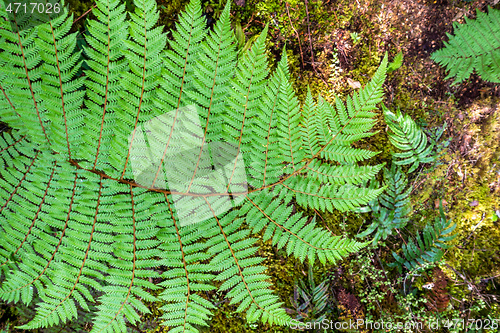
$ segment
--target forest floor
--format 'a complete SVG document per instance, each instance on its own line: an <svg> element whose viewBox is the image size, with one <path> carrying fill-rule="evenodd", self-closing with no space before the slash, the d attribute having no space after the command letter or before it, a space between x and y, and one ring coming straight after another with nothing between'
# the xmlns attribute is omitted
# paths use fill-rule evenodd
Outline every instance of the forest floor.
<svg viewBox="0 0 500 333"><path fill-rule="evenodd" d="M337 321L353 319L382 319L396 322L420 318L500 319L500 85L484 82L475 74L461 84L453 85L443 69L429 58L432 52L442 48L455 23L464 23L466 17L475 18L476 10L487 11L487 6L500 7L499 0L460 1L456 0L327 0L323 1L235 0L232 4L232 21L242 27L247 43L269 23L268 47L271 67L275 65L285 44L288 51L294 87L302 101L309 86L315 98L319 93L329 101L351 94L368 81L387 51L391 60L401 51L404 58L402 66L386 78L384 103L391 111L399 108L414 119L429 135L446 124L444 134L438 145L441 152L439 163L422 166L408 178L413 188L411 200L413 208L410 225L374 248L352 257L337 265L314 269L315 284L328 280L328 310L323 314ZM401 248L406 239L415 239L429 221L437 217L440 201L444 207L446 217L456 223L456 237L441 263L415 275L404 275L388 269L387 264L394 261L391 252ZM263 244L259 255L266 256L266 265L285 307L293 309L294 285L299 280L307 281L309 267L277 250L268 242ZM223 295L211 293L210 297L218 307L207 332L293 332L291 329L248 324L242 314L234 314L235 307ZM365 215L353 214L319 214L318 220L334 234L352 237L366 229L370 219ZM157 0L161 23L172 29L187 0ZM371 149L381 151L377 161L390 163L390 145L382 115L377 129L381 131L363 144ZM210 23L217 18L225 2L206 0L203 6ZM158 306L152 305L153 313L141 330L167 331L157 326ZM84 1L69 0L77 19L94 4ZM310 306L305 305L309 321L321 317ZM83 26L79 20L73 30L82 32ZM435 289L424 288L434 282ZM452 332L444 329L430 332ZM498 331L476 330L485 333Z"/></svg>

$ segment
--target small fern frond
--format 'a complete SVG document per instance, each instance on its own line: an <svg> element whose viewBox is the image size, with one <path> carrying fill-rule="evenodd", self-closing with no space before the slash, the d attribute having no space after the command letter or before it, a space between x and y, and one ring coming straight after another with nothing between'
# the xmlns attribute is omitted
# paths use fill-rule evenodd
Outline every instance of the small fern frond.
<svg viewBox="0 0 500 333"><path fill-rule="evenodd" d="M392 132L388 134L391 142L396 148L404 152L398 153L394 153L392 157L397 158L394 163L398 165L407 165L412 164L408 172L411 173L418 167L420 163L429 163L435 160L435 157L432 151L433 146L431 145L427 146L427 137L417 124L413 121L409 115L405 115L403 116L399 109L395 114L383 106L383 109L386 123Z"/></svg>
<svg viewBox="0 0 500 333"><path fill-rule="evenodd" d="M335 128L334 133L335 134L342 130L342 133L351 134L356 134L369 133L375 122L374 117L377 115L372 111L377 109L376 105L382 101L383 95L382 83L385 81L388 59L386 54L379 67L367 85L353 94L352 97L348 97L345 105L336 97L336 104L340 122L342 129Z"/></svg>
<svg viewBox="0 0 500 333"><path fill-rule="evenodd" d="M295 314L295 320L300 321L305 319L304 324L307 325L311 325L322 322L327 315L331 313L331 309L327 308L329 296L330 282L328 278L317 285L315 284L312 266L309 266L307 284L301 278L300 283L300 288L296 281L294 287L293 298L290 296L290 302L294 309L286 309L289 314Z"/></svg>
<svg viewBox="0 0 500 333"><path fill-rule="evenodd" d="M447 221L443 211L442 205L440 205L440 216L436 218L434 223L426 225L421 235L417 235L417 241L409 240L407 244L403 245L402 250L403 256L400 256L394 252L392 254L397 261L389 265L392 267L397 267L401 273L403 266L410 270L418 270L424 265L437 262L441 259L444 253L443 251L451 247L447 243L455 238L457 235L450 235L456 227L456 224L452 224L451 219Z"/></svg>
<svg viewBox="0 0 500 333"><path fill-rule="evenodd" d="M373 220L370 226L363 232L357 235L358 238L365 237L370 234L374 233L372 244L377 244L379 240L385 240L388 236L392 235L393 230L403 228L408 222L408 216L411 211L410 201L409 197L413 187L407 188L407 179L400 167L397 167L396 164L392 164L390 169L384 168L384 179L383 184L386 189L377 199L369 203L367 208L359 211L367 212L371 211ZM369 184L373 187L379 187L375 184Z"/></svg>
<svg viewBox="0 0 500 333"><path fill-rule="evenodd" d="M394 164L392 164L390 169L384 168L384 185L386 186L386 190L379 198L380 205L390 211L394 211L394 222L398 224L398 228L404 227L408 221L408 216L411 210L410 201L410 193L412 192L413 186L407 187L408 182L407 178L402 170Z"/></svg>
<svg viewBox="0 0 500 333"><path fill-rule="evenodd" d="M457 84L467 79L474 70L480 75L483 80L500 83L500 10L494 9L490 7L487 14L477 10L477 18L473 20L466 18L466 22L463 24L454 23L454 35L448 35L449 41L445 43L445 47L435 52L431 56L432 59L445 68L449 72L447 78L455 78L453 84Z"/></svg>

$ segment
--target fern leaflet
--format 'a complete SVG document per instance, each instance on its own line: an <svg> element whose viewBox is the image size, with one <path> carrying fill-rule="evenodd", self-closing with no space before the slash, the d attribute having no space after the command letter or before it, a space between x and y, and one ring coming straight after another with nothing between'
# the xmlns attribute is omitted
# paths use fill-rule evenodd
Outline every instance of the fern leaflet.
<svg viewBox="0 0 500 333"><path fill-rule="evenodd" d="M482 79L492 82L500 82L500 10L494 9L490 7L487 14L477 10L477 18L473 20L466 18L466 22L463 24L454 23L454 35L448 35L449 41L445 43L445 47L435 52L431 56L432 59L445 68L449 72L447 78L455 78L453 84L457 84L467 79L474 70L480 75Z"/></svg>
<svg viewBox="0 0 500 333"><path fill-rule="evenodd" d="M402 115L399 109L395 114L383 106L384 114L386 123L393 133L389 133L389 138L392 144L397 148L404 152L398 153L394 153L392 157L397 158L394 163L398 165L407 165L412 164L408 172L411 173L418 167L420 163L428 163L434 161L435 157L432 152L433 145L427 146L427 138L425 134L409 115Z"/></svg>
<svg viewBox="0 0 500 333"><path fill-rule="evenodd" d="M376 245L379 240L384 240L391 235L395 228L401 228L405 227L408 221L408 216L411 210L409 198L412 188L411 186L407 188L408 181L400 167L393 164L390 169L384 168L384 179L383 184L386 189L377 199L370 202L368 207L358 210L362 212L372 212L373 221L364 232L360 233L355 237L364 237L375 232L372 243Z"/></svg>
<svg viewBox="0 0 500 333"><path fill-rule="evenodd" d="M394 252L392 254L397 261L389 265L392 267L397 267L401 274L403 266L410 270L419 269L423 265L436 262L440 260L444 254L443 250L449 249L450 245L446 243L452 240L457 236L455 235L450 235L456 227L456 224L452 224L450 219L447 221L441 205L440 208L440 216L436 218L434 224L427 224L424 229L421 236L417 234L417 241L409 240L407 244L403 245L402 249L403 253L403 258Z"/></svg>

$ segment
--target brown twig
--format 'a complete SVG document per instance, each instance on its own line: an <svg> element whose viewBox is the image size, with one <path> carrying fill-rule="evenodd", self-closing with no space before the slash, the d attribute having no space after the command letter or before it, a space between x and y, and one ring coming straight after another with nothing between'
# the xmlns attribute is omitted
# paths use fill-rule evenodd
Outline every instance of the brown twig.
<svg viewBox="0 0 500 333"><path fill-rule="evenodd" d="M254 19L255 12L253 12L252 15L247 24L244 28L241 29L244 31L245 31Z"/></svg>
<svg viewBox="0 0 500 333"><path fill-rule="evenodd" d="M329 84L317 70L316 68L313 50L312 45L312 41L310 28L310 24L308 6L308 0L305 0L306 17L307 21L307 28L311 57L311 63L314 71L326 85L329 89L330 85Z"/></svg>
<svg viewBox="0 0 500 333"><path fill-rule="evenodd" d="M92 7L79 17L72 23L74 24L78 21L85 16L97 6L97 4L94 4Z"/></svg>
<svg viewBox="0 0 500 333"><path fill-rule="evenodd" d="M301 59L301 63L302 69L304 66L304 62L303 55L300 38L298 32L293 25L289 11L289 6L288 2L285 2L285 6L288 17L291 27L295 33L298 41L299 48Z"/></svg>
<svg viewBox="0 0 500 333"><path fill-rule="evenodd" d="M314 55L312 45L312 41L310 29L309 13L308 8L308 0L305 0L305 5L307 24L308 36L309 40L309 44L311 55L311 62L314 69L316 70L315 67Z"/></svg>
<svg viewBox="0 0 500 333"><path fill-rule="evenodd" d="M331 231L328 226L326 222L322 217L319 212L315 209L313 207L313 209L318 216L319 216L322 221L325 228L334 236L336 236L336 234Z"/></svg>

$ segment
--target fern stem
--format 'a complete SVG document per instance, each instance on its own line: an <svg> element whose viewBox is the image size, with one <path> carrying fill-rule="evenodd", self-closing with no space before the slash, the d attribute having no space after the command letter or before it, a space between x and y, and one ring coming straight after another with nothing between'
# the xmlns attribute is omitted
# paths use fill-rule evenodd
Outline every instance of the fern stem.
<svg viewBox="0 0 500 333"><path fill-rule="evenodd" d="M183 244L177 223L169 200L167 194L164 194L172 220L176 229L176 233L180 247L180 251L182 256L182 260L186 278L186 282L187 294L185 306L184 316L183 323L183 330L186 330L187 319L188 307L191 294L190 282L189 277L189 272L187 268L187 264L185 256L185 252L183 248Z"/></svg>

